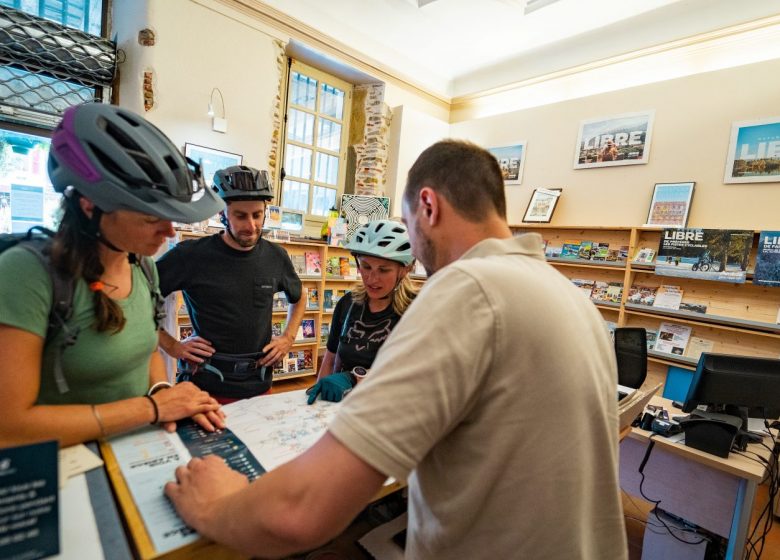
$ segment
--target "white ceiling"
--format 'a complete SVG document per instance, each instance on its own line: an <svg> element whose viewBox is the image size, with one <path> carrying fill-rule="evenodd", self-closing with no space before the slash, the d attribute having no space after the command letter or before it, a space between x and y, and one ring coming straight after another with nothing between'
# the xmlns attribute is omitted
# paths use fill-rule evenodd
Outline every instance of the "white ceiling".
<svg viewBox="0 0 780 560"><path fill-rule="evenodd" d="M486 90L533 77L773 15L780 14L780 0L555 0L524 16L525 0L262 0L268 5L380 63L393 73L440 95L455 97Z"/></svg>

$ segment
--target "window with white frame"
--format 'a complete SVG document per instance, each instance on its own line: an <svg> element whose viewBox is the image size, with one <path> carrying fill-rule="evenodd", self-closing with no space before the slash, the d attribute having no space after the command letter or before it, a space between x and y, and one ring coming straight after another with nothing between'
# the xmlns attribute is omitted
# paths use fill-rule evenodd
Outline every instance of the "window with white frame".
<svg viewBox="0 0 780 560"><path fill-rule="evenodd" d="M348 83L293 60L290 71L289 88L287 102L284 150L284 179L282 183L280 204L284 207L304 212L309 220L324 221L331 207L336 207L339 196L343 194L346 172L346 158L352 86Z"/></svg>

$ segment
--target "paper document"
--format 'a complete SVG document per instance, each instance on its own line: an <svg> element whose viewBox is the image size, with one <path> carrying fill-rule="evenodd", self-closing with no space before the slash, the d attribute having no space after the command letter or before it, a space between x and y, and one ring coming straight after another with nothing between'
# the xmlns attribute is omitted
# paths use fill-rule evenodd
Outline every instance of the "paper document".
<svg viewBox="0 0 780 560"><path fill-rule="evenodd" d="M631 425L633 421L644 409L654 394L661 388L662 384L659 384L654 387L646 391L637 390L619 402L618 408L619 416L619 431Z"/></svg>
<svg viewBox="0 0 780 560"><path fill-rule="evenodd" d="M66 479L88 471L101 466L104 464L102 459L83 444L78 444L70 447L63 448L59 450L59 465L60 471Z"/></svg>

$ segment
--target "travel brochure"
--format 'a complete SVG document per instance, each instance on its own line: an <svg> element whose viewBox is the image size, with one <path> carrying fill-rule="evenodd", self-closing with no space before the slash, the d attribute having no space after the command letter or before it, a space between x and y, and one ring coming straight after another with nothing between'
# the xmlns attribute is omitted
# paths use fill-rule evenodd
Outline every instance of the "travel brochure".
<svg viewBox="0 0 780 560"><path fill-rule="evenodd" d="M658 333L654 349L655 351L683 356L692 331L690 326L685 326L672 323L661 323Z"/></svg>
<svg viewBox="0 0 780 560"><path fill-rule="evenodd" d="M615 246L605 242L599 242L587 240L575 240L565 240L561 246L556 246L550 245L548 240L543 240L544 253L547 258L575 259L584 260L610 262L623 262L627 260L629 247L626 245Z"/></svg>
<svg viewBox="0 0 780 560"><path fill-rule="evenodd" d="M773 287L780 287L780 231L762 231L759 237L754 276L753 280L754 284Z"/></svg>

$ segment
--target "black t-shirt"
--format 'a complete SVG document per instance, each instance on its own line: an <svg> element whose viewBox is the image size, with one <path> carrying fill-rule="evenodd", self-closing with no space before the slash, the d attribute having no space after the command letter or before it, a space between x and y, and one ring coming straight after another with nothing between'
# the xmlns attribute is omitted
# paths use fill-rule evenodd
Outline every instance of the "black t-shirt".
<svg viewBox="0 0 780 560"><path fill-rule="evenodd" d="M347 293L338 302L334 310L327 345L327 349L341 358L341 370L348 371L357 366L370 368L381 346L400 319L399 315L393 310L392 304L382 311L374 313L369 310L367 304L353 304L351 293ZM348 324L343 327L349 313Z"/></svg>
<svg viewBox="0 0 780 560"><path fill-rule="evenodd" d="M250 251L240 251L229 247L218 234L203 238L183 241L157 260L162 295L181 290L193 325L193 332L211 342L218 353L237 354L259 352L271 339L272 307L273 293L284 291L290 303L300 301L302 291L301 284L287 253L282 247L263 239Z"/></svg>

